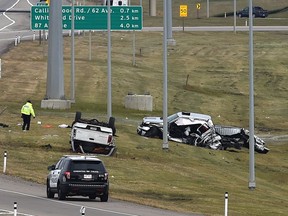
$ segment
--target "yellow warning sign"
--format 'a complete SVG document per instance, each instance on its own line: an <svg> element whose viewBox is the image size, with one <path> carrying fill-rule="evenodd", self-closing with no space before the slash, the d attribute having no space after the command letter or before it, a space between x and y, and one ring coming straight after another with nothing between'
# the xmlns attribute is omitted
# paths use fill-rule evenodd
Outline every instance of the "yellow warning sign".
<svg viewBox="0 0 288 216"><path fill-rule="evenodd" d="M180 17L187 17L188 13L188 6L186 5L180 5Z"/></svg>

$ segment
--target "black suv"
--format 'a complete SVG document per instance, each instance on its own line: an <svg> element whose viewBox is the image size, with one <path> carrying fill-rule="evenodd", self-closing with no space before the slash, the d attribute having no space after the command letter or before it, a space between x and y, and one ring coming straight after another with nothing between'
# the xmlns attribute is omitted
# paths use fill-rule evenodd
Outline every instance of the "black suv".
<svg viewBox="0 0 288 216"><path fill-rule="evenodd" d="M259 17L264 18L268 16L268 11L263 9L262 7L256 6L254 7L253 8L253 14L252 12L253 17ZM242 11L237 12L238 17L249 17L249 7L247 7L241 10Z"/></svg>
<svg viewBox="0 0 288 216"><path fill-rule="evenodd" d="M102 161L94 156L67 155L62 157L56 164L48 167L49 173L47 177L47 198L54 198L56 192L59 200L64 200L68 196L87 196L91 199L95 199L96 197L100 197L101 202L108 202L109 188L108 173Z"/></svg>

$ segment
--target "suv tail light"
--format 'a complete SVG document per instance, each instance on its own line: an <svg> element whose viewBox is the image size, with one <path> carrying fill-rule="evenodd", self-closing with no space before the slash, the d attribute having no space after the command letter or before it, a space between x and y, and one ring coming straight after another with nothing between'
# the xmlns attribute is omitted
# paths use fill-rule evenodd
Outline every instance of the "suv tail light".
<svg viewBox="0 0 288 216"><path fill-rule="evenodd" d="M111 143L113 138L112 135L109 135L108 138L108 143Z"/></svg>
<svg viewBox="0 0 288 216"><path fill-rule="evenodd" d="M103 174L105 175L104 177L104 181L105 179L107 182L108 178L108 173Z"/></svg>
<svg viewBox="0 0 288 216"><path fill-rule="evenodd" d="M64 174L64 176L67 178L65 179L70 179L71 177L71 173L68 171L67 170Z"/></svg>

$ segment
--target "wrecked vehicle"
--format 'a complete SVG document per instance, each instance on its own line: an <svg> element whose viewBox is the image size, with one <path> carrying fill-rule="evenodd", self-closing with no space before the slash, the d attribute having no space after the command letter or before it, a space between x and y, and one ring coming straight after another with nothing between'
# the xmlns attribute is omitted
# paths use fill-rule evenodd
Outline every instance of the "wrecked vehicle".
<svg viewBox="0 0 288 216"><path fill-rule="evenodd" d="M70 140L72 151L82 153L86 153L103 154L109 156L113 155L116 151L116 147L114 137L116 133L115 122L115 118L110 116L109 123L101 122L96 119L85 119L81 118L81 112L76 112L75 119L73 123L72 122L72 127L70 136Z"/></svg>
<svg viewBox="0 0 288 216"><path fill-rule="evenodd" d="M237 149L241 149L241 147L244 147L249 148L249 131L243 128L234 127L228 126L215 125L215 129L216 133L220 135L222 139L221 140L222 145L225 150L229 147L233 147ZM254 147L256 152L265 154L269 152L269 148L265 147L265 143L262 139L255 135L254 136Z"/></svg>
<svg viewBox="0 0 288 216"><path fill-rule="evenodd" d="M215 133L214 125L210 116L202 114L185 112L179 112L174 114L167 117L168 127L168 139L173 141L178 142L204 147L208 146L212 149L219 149L221 146L221 137ZM163 133L163 121L162 117L144 117L142 123L138 126L137 131L138 134L143 136L150 137L158 137L162 139Z"/></svg>
<svg viewBox="0 0 288 216"><path fill-rule="evenodd" d="M214 125L211 116L203 114L186 112L179 112L174 114L167 117L168 129L168 139L172 141L188 144L201 147L207 147L215 150L218 149L225 149L232 147L237 149L241 149L241 147L245 147L249 148L249 131L241 128L217 125ZM163 117L144 117L142 122L137 128L137 134L147 137L157 137L161 139L163 138ZM270 150L264 146L265 142L255 135L255 151L262 153L266 153Z"/></svg>

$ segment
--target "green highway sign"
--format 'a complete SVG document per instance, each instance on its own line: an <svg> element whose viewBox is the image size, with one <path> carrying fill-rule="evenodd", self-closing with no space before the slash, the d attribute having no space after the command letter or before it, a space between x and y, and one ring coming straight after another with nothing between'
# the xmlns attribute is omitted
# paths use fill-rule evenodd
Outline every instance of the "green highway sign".
<svg viewBox="0 0 288 216"><path fill-rule="evenodd" d="M107 24L108 6L74 6L74 30L107 30ZM126 31L131 30L141 30L143 25L142 12L142 6L111 6L111 30L122 30ZM31 30L49 30L49 6L36 5L31 7ZM62 19L63 29L67 30L71 29L72 11L72 6L62 6Z"/></svg>

